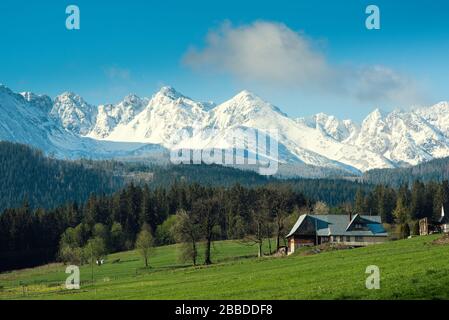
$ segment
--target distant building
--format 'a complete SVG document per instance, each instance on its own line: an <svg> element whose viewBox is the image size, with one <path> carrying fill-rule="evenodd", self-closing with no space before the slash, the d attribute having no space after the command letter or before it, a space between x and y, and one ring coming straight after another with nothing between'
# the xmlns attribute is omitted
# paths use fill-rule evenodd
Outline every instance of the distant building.
<svg viewBox="0 0 449 320"><path fill-rule="evenodd" d="M444 233L449 233L449 216L446 216L444 211L444 207L442 207L441 217L440 218L438 222L439 222L440 230Z"/></svg>
<svg viewBox="0 0 449 320"><path fill-rule="evenodd" d="M388 235L383 226L380 216L368 216L356 214L354 217L346 215L319 215L305 214L300 216L298 220L287 237L288 243L288 253L291 254L298 248L304 246L311 246L326 243L338 243L351 246L365 246L373 244L386 242Z"/></svg>
<svg viewBox="0 0 449 320"><path fill-rule="evenodd" d="M449 216L445 215L444 207L442 206L440 218L436 219L432 219L424 218L419 220L420 235L426 235L443 232L444 233L449 233Z"/></svg>
<svg viewBox="0 0 449 320"><path fill-rule="evenodd" d="M436 231L436 226L433 224L429 223L429 219L427 217L419 220L419 232L420 236L422 236L430 234Z"/></svg>

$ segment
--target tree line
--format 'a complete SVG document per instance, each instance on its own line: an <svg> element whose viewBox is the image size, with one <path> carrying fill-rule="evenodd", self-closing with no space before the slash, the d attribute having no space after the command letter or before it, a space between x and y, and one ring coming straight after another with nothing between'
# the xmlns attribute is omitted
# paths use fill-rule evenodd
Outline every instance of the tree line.
<svg viewBox="0 0 449 320"><path fill-rule="evenodd" d="M211 247L213 240L242 239L246 244L257 245L259 256L263 255L262 244L267 241L270 253L285 244L285 236L301 213L330 214L341 214L358 213L368 215L380 215L383 222L395 226L399 238L418 233L418 220L427 217L432 222L440 217L442 206L449 209L449 181L440 183L415 181L412 186L404 185L397 189L380 184L371 189L358 188L354 201L344 202L334 206L306 197L289 183L267 185L250 188L237 184L231 187L206 186L176 182L169 187L151 188L147 185L140 186L132 184L110 195L91 195L84 204L69 203L54 209L32 209L26 200L20 208L6 209L0 216L0 270L28 267L57 260L73 263L92 263L109 253L137 248L143 254L146 266L153 246L180 243L180 258L193 264L213 262ZM199 256L199 246L204 246L204 256Z"/></svg>
<svg viewBox="0 0 449 320"><path fill-rule="evenodd" d="M356 194L353 209L354 212L370 215L380 215L383 222L398 225L400 237L404 238L411 234L419 235L419 219L428 218L429 222L436 222L441 216L441 211L442 207L449 211L449 182L446 180L440 183L431 181L426 183L416 180L411 186L404 184L398 188L394 188L384 185L379 185L369 192L364 192L360 188Z"/></svg>
<svg viewBox="0 0 449 320"><path fill-rule="evenodd" d="M388 185L397 188L405 184L411 186L417 180L424 182L431 182L429 181L441 182L449 179L449 157L445 157L447 158L435 159L414 166L401 168L389 169L375 169L365 172L361 180L372 184L379 185L379 184Z"/></svg>
<svg viewBox="0 0 449 320"><path fill-rule="evenodd" d="M261 176L254 172L216 165L158 165L142 162L120 162L111 160L97 161L84 159L73 161L54 159L45 155L40 151L25 145L8 142L0 142L0 183L4 187L0 189L0 212L8 208L20 208L25 198L32 210L39 208L52 209L70 202L85 203L92 194L111 194L131 183L142 186L147 184L150 189L163 188L168 189L173 183L196 183L207 186L220 187L231 187L237 183L245 187L255 187L269 185L275 188L279 185L289 184L294 191L304 194L308 198L318 201L322 201L333 207L344 202L353 202L358 187L366 191L370 190L374 186L340 179L281 179L273 177L268 178Z"/></svg>
<svg viewBox="0 0 449 320"><path fill-rule="evenodd" d="M102 163L98 163L94 166L86 161L69 161L53 159L44 155L41 151L25 145L2 141L0 145L0 187L0 212L7 208L21 207L25 198L31 208L43 207L47 209L56 207L69 201L84 203L92 193L104 193L109 194L123 187L123 179L102 168Z"/></svg>
<svg viewBox="0 0 449 320"><path fill-rule="evenodd" d="M53 261L57 258L65 262L84 263L91 262L93 255L96 260L107 253L145 247L142 243L160 245L183 243L181 256L195 264L199 263L198 248L200 243L205 245L205 255L200 262L208 264L214 260L211 254L211 243L216 240L239 239L256 235L253 239L258 243L266 239L277 238L272 250L283 244L283 238L288 231L287 222L301 208L313 205L301 193L293 192L289 186L272 188L268 186L249 188L238 185L228 188L202 186L198 184L175 183L169 188L159 188L151 189L148 185L138 186L131 184L125 188L111 195L91 195L85 204L79 205L72 203L49 210L43 209L32 210L26 200L20 208L7 209L0 216L0 250L2 269L26 267Z"/></svg>

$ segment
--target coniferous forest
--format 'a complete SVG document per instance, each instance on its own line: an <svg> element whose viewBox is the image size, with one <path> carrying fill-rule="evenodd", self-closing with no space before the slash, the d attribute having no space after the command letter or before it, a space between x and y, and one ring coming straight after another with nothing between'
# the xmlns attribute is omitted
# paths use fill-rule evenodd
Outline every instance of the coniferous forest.
<svg viewBox="0 0 449 320"><path fill-rule="evenodd" d="M417 180L425 182L435 181L440 182L445 180L449 180L449 158L442 158L440 159L436 159L416 165L416 166L392 169L376 169L368 171L363 175L362 180L372 184L382 184L397 187L406 184L410 186Z"/></svg>
<svg viewBox="0 0 449 320"><path fill-rule="evenodd" d="M138 245L138 235L144 230L150 234L155 246L180 242L190 244L185 250L194 263L211 263L210 246L214 240L239 239L258 244L269 239L277 239L269 246L274 250L285 243L283 239L301 213L326 214L353 214L380 215L384 223L390 226L391 234L398 238L417 233L418 220L425 217L434 220L440 216L441 208L449 206L449 182L422 182L418 180L398 186L383 184L375 185L344 180L326 179L296 179L284 180L260 177L255 173L217 166L179 166L156 167L143 164L126 164L108 161L65 161L48 158L38 151L17 144L0 143L1 192L0 237L0 271L34 266L54 261L83 263L86 258L83 254L86 247L97 246L99 254L132 249ZM201 242L209 249L204 261L198 258L196 249Z"/></svg>
<svg viewBox="0 0 449 320"><path fill-rule="evenodd" d="M310 205L302 194L293 192L288 188L283 189L266 187L254 188L246 188L239 185L230 188L206 187L195 184L175 184L168 188L157 188L152 190L146 186L141 187L132 184L110 196L98 196L92 195L84 205L69 204L50 210L38 209L32 211L26 201L21 208L5 210L0 217L0 250L2 270L35 265L53 261L59 257L64 259L64 252L72 254L86 245L89 240L100 238L108 252L127 250L134 248L137 235L143 226L148 226L158 245L169 244L182 239L173 239L169 229L175 215L183 212L198 226L195 237L196 241L226 239L240 239L249 234L254 234L261 226L265 227L264 238L275 236L283 237L287 231L285 222L296 210Z"/></svg>
<svg viewBox="0 0 449 320"><path fill-rule="evenodd" d="M24 145L7 142L0 142L0 197L0 210L21 206L25 199L32 208L42 207L47 208L53 208L70 200L80 203L86 201L91 193L111 193L122 186L122 179L100 168L94 168L80 162L57 160L44 156L42 152Z"/></svg>
<svg viewBox="0 0 449 320"><path fill-rule="evenodd" d="M290 184L293 190L304 194L311 199L324 201L330 205L335 205L343 202L354 201L357 189L370 190L373 186L366 183L357 183L340 179L294 179L284 180L260 176L255 172L214 165L173 165L159 166L142 163L127 163L112 161L93 161L89 160L69 161L59 160L44 156L42 152L24 145L7 142L0 142L0 182L3 187L0 190L0 212L7 208L20 207L26 199L31 209L43 208L50 209L68 202L85 203L91 194L110 194L132 182L138 185L148 184L150 188L162 187L167 188L176 182L181 183L196 183L207 186L221 186L228 187L238 184L247 187L252 187L270 184Z"/></svg>

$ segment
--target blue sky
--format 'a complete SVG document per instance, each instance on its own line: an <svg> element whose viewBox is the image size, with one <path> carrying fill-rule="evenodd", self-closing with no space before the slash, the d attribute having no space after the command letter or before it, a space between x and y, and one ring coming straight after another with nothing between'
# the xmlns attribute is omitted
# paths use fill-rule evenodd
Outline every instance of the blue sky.
<svg viewBox="0 0 449 320"><path fill-rule="evenodd" d="M334 114L339 117L360 120L375 107L387 110L412 104L429 104L449 99L449 2L442 0L390 1L297 1L241 1L136 1L21 1L1 0L0 5L0 28L2 36L0 51L0 82L17 91L31 91L55 96L65 91L74 91L93 104L117 102L130 92L149 97L163 85L170 85L193 99L222 102L245 88L275 104L291 116L305 116L320 112ZM70 31L65 28L65 8L70 4L78 5L81 12L81 30ZM381 14L381 30L367 30L365 26L365 7L371 3L379 6ZM276 48L278 39L288 39L281 48ZM215 42L206 41L207 34L215 38ZM251 39L251 45L244 40Z"/></svg>

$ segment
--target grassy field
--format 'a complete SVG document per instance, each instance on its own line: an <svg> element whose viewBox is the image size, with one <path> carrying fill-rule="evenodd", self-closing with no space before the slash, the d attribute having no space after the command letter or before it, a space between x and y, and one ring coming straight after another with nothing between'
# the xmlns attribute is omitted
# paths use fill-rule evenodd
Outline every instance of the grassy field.
<svg viewBox="0 0 449 320"><path fill-rule="evenodd" d="M177 262L177 246L157 247L151 259L151 269L145 269L138 253L132 251L109 255L106 265L94 267L94 282L91 281L91 267L86 265L81 268L81 289L73 291L65 290L63 285L67 276L63 265L56 264L30 269L0 274L0 299L449 299L449 245L437 245L432 242L440 236L436 235L386 243L366 248L325 252L314 255L295 255L288 257L259 259L254 256L256 248L243 245L239 242L233 241L215 242L213 255L215 265L194 267ZM369 265L378 265L381 273L381 290L367 290L364 285L368 275L364 272ZM118 258L122 259L120 263L114 264L109 262Z"/></svg>

